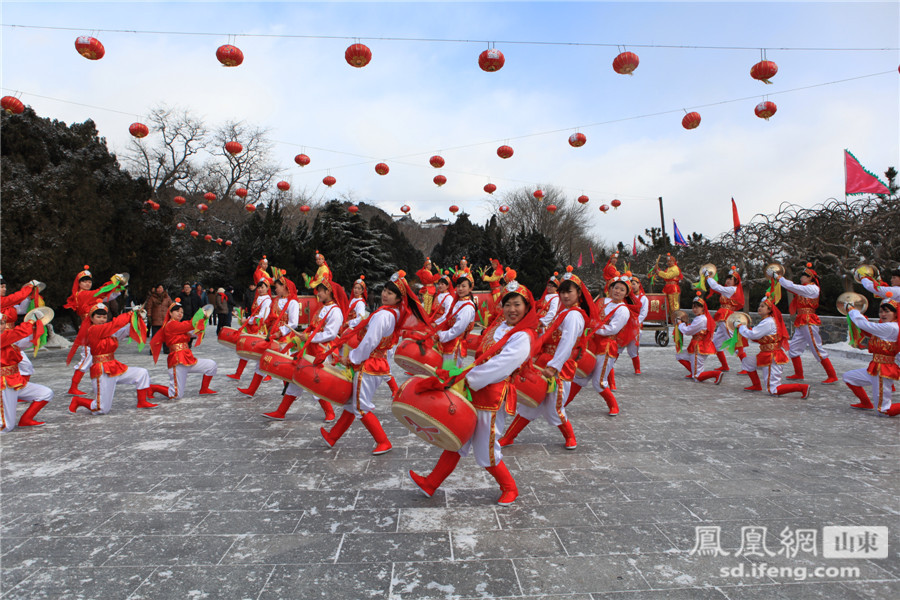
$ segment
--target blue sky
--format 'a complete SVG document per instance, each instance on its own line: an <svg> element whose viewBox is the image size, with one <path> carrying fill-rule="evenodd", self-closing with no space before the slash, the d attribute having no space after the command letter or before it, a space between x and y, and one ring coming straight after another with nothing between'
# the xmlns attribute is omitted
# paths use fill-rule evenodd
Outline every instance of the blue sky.
<svg viewBox="0 0 900 600"><path fill-rule="evenodd" d="M115 152L126 147L128 126L160 101L188 108L215 124L231 118L270 128L277 159L293 189L317 198L341 195L378 204L392 213L409 203L415 217L448 216L447 207L456 203L482 221L490 215L482 187L490 179L503 191L554 184L571 196L589 194L591 227L608 242L624 241L658 223L657 196L665 197L667 217L676 219L681 230L714 235L731 226L730 197L735 197L745 222L756 212L772 212L785 200L809 206L843 193L842 149L848 148L874 173L900 164L899 3L601 3L116 3L3 3L2 24L85 28L76 32L2 27L2 93L18 92L39 114L71 123L93 118ZM215 61L215 49L230 40L223 36L96 32L108 52L101 61L87 61L74 51L74 38L95 29L112 29L234 33L246 57L243 66L226 70ZM352 40L243 37L239 34L309 35L358 37L374 51L371 65L356 70L344 63L343 51ZM543 41L623 45L640 56L641 64L633 76L616 75L611 67L616 47L516 44L509 41ZM507 65L497 73L481 72L476 60L488 41L500 41ZM771 86L751 79L748 70L760 58L760 47L780 66ZM437 152L446 158L447 185L437 189L427 158ZM779 109L769 122L756 118L752 109L768 93ZM682 109L698 110L704 118L699 128L688 132L681 127ZM377 40L389 37L479 40L475 44ZM892 48L888 51L812 51L776 49L797 48ZM892 73L787 93L778 92L888 71ZM587 145L571 149L566 138L577 129L587 135ZM639 45L748 47L742 50L643 47ZM617 197L623 208L604 215L595 209ZM515 157L498 159L495 148L508 139ZM302 170L291 159L304 150L313 163ZM391 174L380 178L372 169L379 160L389 163ZM339 180L331 192L319 183L328 172ZM132 114L87 108L77 102Z"/></svg>

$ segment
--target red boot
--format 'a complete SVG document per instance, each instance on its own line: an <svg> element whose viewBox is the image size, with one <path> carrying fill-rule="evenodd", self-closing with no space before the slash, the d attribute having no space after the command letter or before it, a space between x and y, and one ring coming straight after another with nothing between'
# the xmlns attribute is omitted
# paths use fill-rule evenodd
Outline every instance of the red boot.
<svg viewBox="0 0 900 600"><path fill-rule="evenodd" d="M504 506L512 504L518 496L518 491L515 481L504 462L500 461L496 466L485 468L495 479L499 484L502 492L497 504Z"/></svg>
<svg viewBox="0 0 900 600"><path fill-rule="evenodd" d="M742 361L746 358L746 353L744 349L742 348L737 348L736 353L739 359ZM748 372L742 368L741 371L738 373L743 375L748 374Z"/></svg>
<svg viewBox="0 0 900 600"><path fill-rule="evenodd" d="M615 379L615 368L611 368L608 374L608 384L610 389L614 391L617 389Z"/></svg>
<svg viewBox="0 0 900 600"><path fill-rule="evenodd" d="M243 358L239 360L238 366L235 373L225 375L228 377L236 380L240 380L240 379L248 361Z"/></svg>
<svg viewBox="0 0 900 600"><path fill-rule="evenodd" d="M677 361L684 366L687 370L689 374L686 378L693 378L693 376L691 364L688 360L681 359Z"/></svg>
<svg viewBox="0 0 900 600"><path fill-rule="evenodd" d="M715 369L723 372L731 370L730 369L727 362L727 359L723 351L717 351L716 355L720 362L720 366Z"/></svg>
<svg viewBox="0 0 900 600"><path fill-rule="evenodd" d="M806 384L783 384L776 387L776 394L779 396L795 392L801 392L803 400L809 396L810 385Z"/></svg>
<svg viewBox="0 0 900 600"><path fill-rule="evenodd" d="M860 386L846 384L849 388L860 401L858 404L851 404L851 407L864 410L868 410L875 409L865 390Z"/></svg>
<svg viewBox="0 0 900 600"><path fill-rule="evenodd" d="M79 384L84 375L84 372L76 369L73 374L69 390L68 389L67 394L74 395L83 395L86 393L79 390L78 387Z"/></svg>
<svg viewBox="0 0 900 600"><path fill-rule="evenodd" d="M639 375L641 374L640 365L640 356L632 358L632 362L634 367L634 371L635 375Z"/></svg>
<svg viewBox="0 0 900 600"><path fill-rule="evenodd" d="M838 378L833 365L830 358L825 358L821 363L825 370L827 378L822 383L827 385L834 384L838 382Z"/></svg>
<svg viewBox="0 0 900 600"><path fill-rule="evenodd" d="M750 391L758 391L762 390L761 382L758 374L755 370L747 373L751 381L752 385L743 389Z"/></svg>
<svg viewBox="0 0 900 600"><path fill-rule="evenodd" d="M385 454L391 450L392 446L377 417L373 412L367 412L361 419L363 424L372 436L376 443L376 447L373 449L372 454L377 455Z"/></svg>
<svg viewBox="0 0 900 600"><path fill-rule="evenodd" d="M255 372L250 385L246 388L242 389L238 387L238 391L249 396L254 396L259 387L263 380L263 376Z"/></svg>
<svg viewBox="0 0 900 600"><path fill-rule="evenodd" d="M332 422L335 418L335 413L331 403L323 399L319 399L319 403L323 410L325 415L324 420L326 422Z"/></svg>
<svg viewBox="0 0 900 600"><path fill-rule="evenodd" d="M412 480L427 497L432 497L436 490L442 483L455 469L460 459L460 455L456 452L444 450L439 458L438 462L431 473L427 477L423 477L410 470L409 475Z"/></svg>
<svg viewBox="0 0 900 600"><path fill-rule="evenodd" d="M619 408L615 397L612 392L609 388L605 388L601 394L606 402L609 409L609 416L617 416L619 413Z"/></svg>
<svg viewBox="0 0 900 600"><path fill-rule="evenodd" d="M286 413L296 398L295 396L289 395L284 395L278 409L272 412L266 413L262 413L264 417L275 420L285 420Z"/></svg>
<svg viewBox="0 0 900 600"><path fill-rule="evenodd" d="M333 447L351 425L355 418L355 414L345 409L336 424L332 427L331 431L326 430L324 427L320 428L320 432L329 447Z"/></svg>
<svg viewBox="0 0 900 600"><path fill-rule="evenodd" d="M794 374L786 377L786 379L791 380L800 380L804 379L804 374L802 362L801 357L791 357L792 364L794 368Z"/></svg>
<svg viewBox="0 0 900 600"><path fill-rule="evenodd" d="M569 394L563 406L568 406L571 401L575 398L582 388L583 387L573 382L570 385L570 389Z"/></svg>
<svg viewBox="0 0 900 600"><path fill-rule="evenodd" d="M157 384L151 384L149 389L148 396L152 398L157 393L161 394L165 397L168 398L169 387Z"/></svg>
<svg viewBox="0 0 900 600"><path fill-rule="evenodd" d="M529 420L517 414L505 433L498 442L501 447L504 447L512 444L517 436L530 422Z"/></svg>
<svg viewBox="0 0 900 600"><path fill-rule="evenodd" d="M158 404L151 403L146 399L151 395L150 388L146 388L137 390L137 397L138 399L136 407L139 408L150 409L158 407Z"/></svg>
<svg viewBox="0 0 900 600"><path fill-rule="evenodd" d="M717 385L720 383L724 375L724 371L718 370L711 371L705 371L700 373L697 378L697 382L702 382L709 379L714 379L714 383Z"/></svg>
<svg viewBox="0 0 900 600"><path fill-rule="evenodd" d="M91 409L91 405L94 399L78 396L72 398L69 408L69 412L74 414L79 407L83 407L87 409L92 412L95 412Z"/></svg>
<svg viewBox="0 0 900 600"><path fill-rule="evenodd" d="M48 403L48 401L32 401L31 403L21 417L18 423L18 427L33 426L42 426L46 423L34 420L34 418L40 410L44 408Z"/></svg>
<svg viewBox="0 0 900 600"><path fill-rule="evenodd" d="M204 375L202 379L202 383L199 392L200 395L206 395L217 394L217 391L210 389L209 386L212 380L212 375Z"/></svg>
<svg viewBox="0 0 900 600"><path fill-rule="evenodd" d="M393 376L391 376L388 381L387 384L391 392L392 397L399 391L399 386Z"/></svg>
<svg viewBox="0 0 900 600"><path fill-rule="evenodd" d="M573 450L577 448L577 441L570 421L568 420L558 427L565 439L565 450Z"/></svg>
<svg viewBox="0 0 900 600"><path fill-rule="evenodd" d="M894 403L883 413L889 417L900 415L900 403Z"/></svg>

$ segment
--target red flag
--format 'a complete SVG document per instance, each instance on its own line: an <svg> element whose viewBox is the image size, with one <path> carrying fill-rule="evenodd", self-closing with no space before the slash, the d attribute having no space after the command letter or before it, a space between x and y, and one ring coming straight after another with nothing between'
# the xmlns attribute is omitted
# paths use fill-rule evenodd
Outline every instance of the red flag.
<svg viewBox="0 0 900 600"><path fill-rule="evenodd" d="M637 254L636 237L635 235L633 243L633 247L632 252L633 256L636 256Z"/></svg>
<svg viewBox="0 0 900 600"><path fill-rule="evenodd" d="M735 201L733 196L731 200L732 204L733 220L734 231L735 235L739 231L741 226L739 217Z"/></svg>
<svg viewBox="0 0 900 600"><path fill-rule="evenodd" d="M577 265L577 267L581 267L583 262L582 259L583 253L580 253Z"/></svg>
<svg viewBox="0 0 900 600"><path fill-rule="evenodd" d="M890 194L890 190L873 174L868 172L848 150L845 150L845 194L860 194L864 193L881 194Z"/></svg>
<svg viewBox="0 0 900 600"><path fill-rule="evenodd" d="M591 264L594 264L595 261L594 256L592 250L593 249L589 247L589 249L591 260Z"/></svg>

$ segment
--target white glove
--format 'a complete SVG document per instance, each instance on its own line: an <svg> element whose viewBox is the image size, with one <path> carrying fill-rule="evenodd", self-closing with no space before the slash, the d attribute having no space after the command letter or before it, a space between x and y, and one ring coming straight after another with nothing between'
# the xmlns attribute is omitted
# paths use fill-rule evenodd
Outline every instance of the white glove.
<svg viewBox="0 0 900 600"><path fill-rule="evenodd" d="M28 283L34 287L38 287L42 285L43 284L39 281L35 279L30 281Z"/></svg>

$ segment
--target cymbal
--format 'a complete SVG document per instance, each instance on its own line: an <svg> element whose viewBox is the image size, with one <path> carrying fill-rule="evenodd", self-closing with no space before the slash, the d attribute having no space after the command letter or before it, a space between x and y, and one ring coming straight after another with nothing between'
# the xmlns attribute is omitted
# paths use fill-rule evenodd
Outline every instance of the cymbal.
<svg viewBox="0 0 900 600"><path fill-rule="evenodd" d="M855 292L843 292L837 299L837 310L842 314L846 315L848 311L846 308L846 304L850 304L864 314L868 307L868 301L865 296L862 295Z"/></svg>
<svg viewBox="0 0 900 600"><path fill-rule="evenodd" d="M33 309L26 314L23 320L27 322L40 319L44 325L48 324L54 319L55 314L52 308L46 306Z"/></svg>
<svg viewBox="0 0 900 600"><path fill-rule="evenodd" d="M737 329L739 325L750 326L751 322L749 314L742 312L735 312L727 318L725 323L727 332L732 333Z"/></svg>

